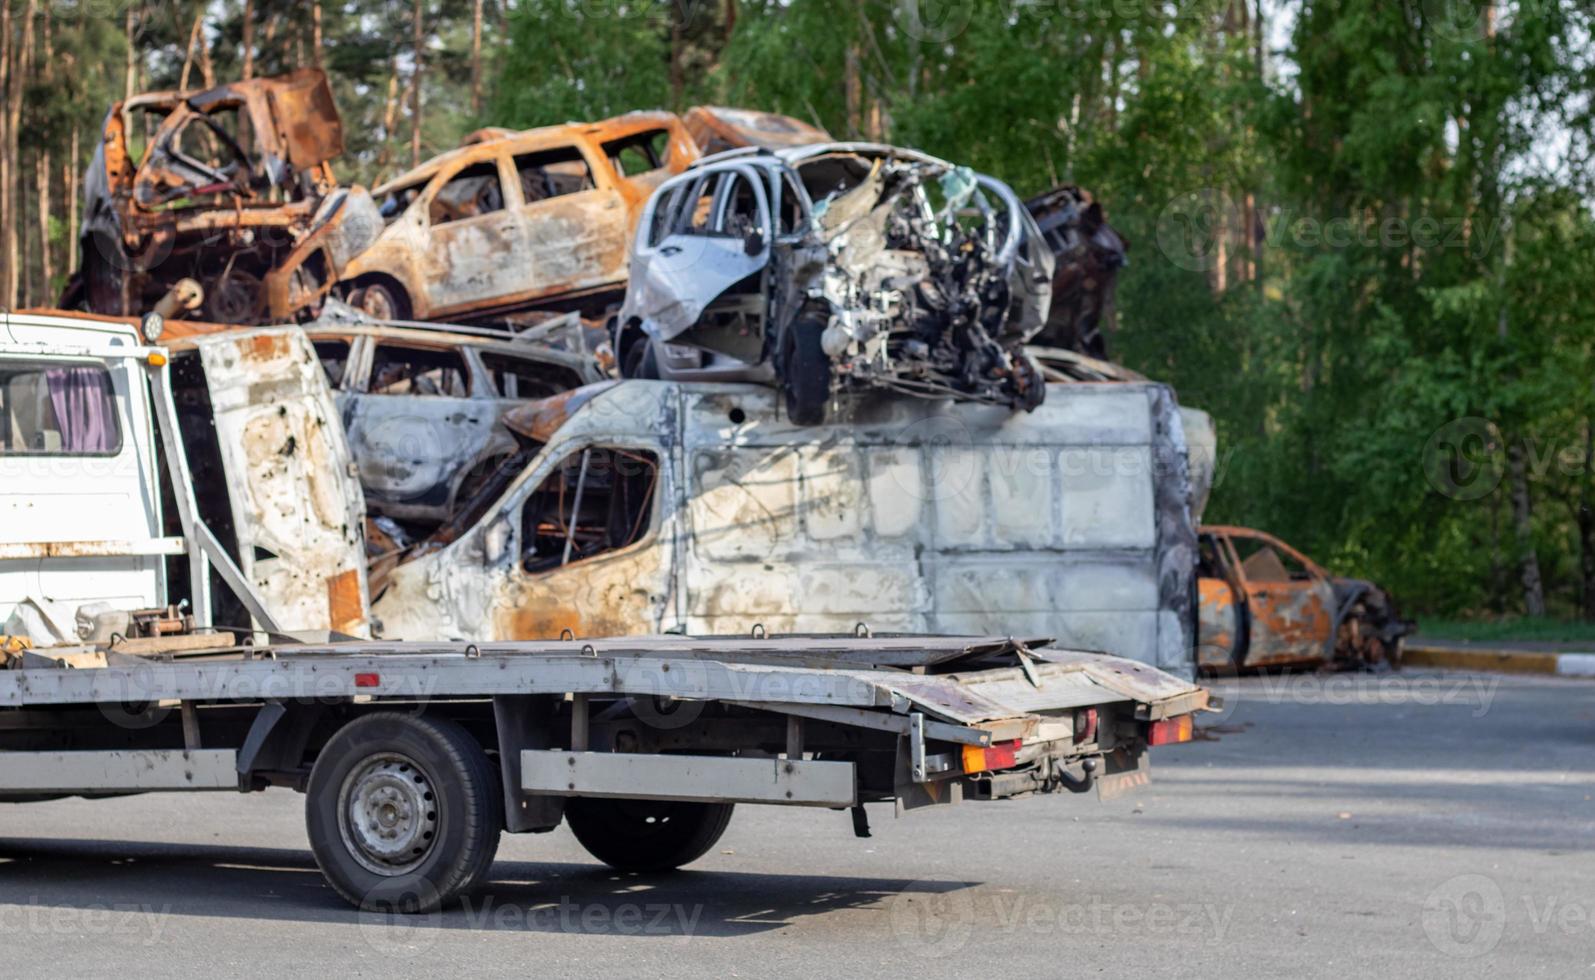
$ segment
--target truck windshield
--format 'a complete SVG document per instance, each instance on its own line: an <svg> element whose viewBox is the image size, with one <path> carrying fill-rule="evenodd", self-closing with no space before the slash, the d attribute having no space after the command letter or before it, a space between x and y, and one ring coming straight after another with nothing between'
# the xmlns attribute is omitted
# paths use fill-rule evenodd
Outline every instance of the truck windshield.
<svg viewBox="0 0 1595 980"><path fill-rule="evenodd" d="M0 456L115 456L121 451L122 438L110 375L103 367L70 363L0 362Z"/></svg>

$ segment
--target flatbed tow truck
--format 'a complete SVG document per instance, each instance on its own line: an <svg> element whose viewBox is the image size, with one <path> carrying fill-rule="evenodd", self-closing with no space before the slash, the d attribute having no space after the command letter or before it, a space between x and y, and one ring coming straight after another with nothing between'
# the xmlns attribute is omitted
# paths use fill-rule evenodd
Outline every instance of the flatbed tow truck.
<svg viewBox="0 0 1595 980"><path fill-rule="evenodd" d="M152 792L254 791L280 785L305 792L310 844L327 881L346 899L364 908L428 912L483 882L501 832L552 831L563 818L589 853L618 869L664 872L706 854L724 830L736 802L850 809L857 833L868 835L863 803L894 802L901 808L1097 788L1109 793L1146 781L1148 746L1190 739L1193 714L1207 705L1206 691L1144 665L1092 654L1050 650L1026 640L912 637L650 638L507 644L358 643L246 647L197 659L105 653L103 666L74 667L45 653L23 652L0 675L0 799L12 801Z"/></svg>
<svg viewBox="0 0 1595 980"><path fill-rule="evenodd" d="M0 646L0 803L160 792L256 792L279 786L305 793L309 844L326 879L345 899L364 909L428 913L485 882L502 833L547 832L566 822L591 855L620 870L660 873L691 862L715 845L738 803L826 808L850 812L856 834L869 836L866 803L893 803L898 810L1064 791L1110 795L1147 781L1149 747L1191 739L1194 715L1210 705L1205 689L1130 659L1049 648L1046 638L882 635L824 636L656 636L503 643L436 642L314 641L268 624L273 610L196 515L186 481L177 480L182 541L10 544L13 562L107 561L152 553L187 559L197 582L208 582L207 561L254 617L241 636L209 624L209 606L195 609L199 633L24 648ZM171 423L164 357L145 358L158 424L169 466L181 473L184 452ZM100 355L56 349L48 357L80 366ZM115 384L122 414L139 385ZM101 354L113 367L130 353Z"/></svg>

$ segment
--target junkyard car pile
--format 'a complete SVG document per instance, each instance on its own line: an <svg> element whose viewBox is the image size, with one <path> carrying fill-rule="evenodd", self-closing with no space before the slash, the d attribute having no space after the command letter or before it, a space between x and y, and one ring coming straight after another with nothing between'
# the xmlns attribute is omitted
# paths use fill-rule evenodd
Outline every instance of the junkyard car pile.
<svg viewBox="0 0 1595 980"><path fill-rule="evenodd" d="M840 140L782 114L709 106L516 131L492 128L368 193L333 178L343 132L325 75L309 69L199 92L143 94L112 107L87 185L83 261L63 304L109 314L163 313L169 342L202 354L175 365L181 416L202 443L216 376L244 376L255 350L314 352L327 381L326 412L292 353L278 366L311 416L337 415L341 435L325 449L360 485L361 615L330 616L408 638L538 638L570 633L743 629L750 619L794 629L849 629L864 618L898 630L982 632L1027 614L1030 630L1168 666L1232 669L1324 663L1398 665L1406 624L1377 587L1333 579L1302 558L1303 577L1275 576L1237 552L1243 531L1196 528L1212 476L1212 423L1161 386L1107 360L1115 279L1129 248L1086 192L1067 184L1025 202L1002 180L910 148ZM287 568L294 548L274 531L244 555L249 513L227 517L243 567ZM249 452L314 485L305 435ZM1022 472L995 455L1011 441L1047 451L1047 466ZM302 335L210 342L249 325L297 323ZM220 472L196 449L200 484ZM350 543L341 510L327 538Z"/></svg>
<svg viewBox="0 0 1595 980"><path fill-rule="evenodd" d="M704 161L662 186L645 211L632 252L632 275L616 345L626 369L634 375L696 380L780 381L792 419L808 425L822 422L834 389L882 388L912 395L955 397L1033 410L1046 395L1038 366L1021 350L1048 314L1053 263L1040 231L1011 188L997 180L922 154L884 145L832 143L769 151L732 151Z"/></svg>

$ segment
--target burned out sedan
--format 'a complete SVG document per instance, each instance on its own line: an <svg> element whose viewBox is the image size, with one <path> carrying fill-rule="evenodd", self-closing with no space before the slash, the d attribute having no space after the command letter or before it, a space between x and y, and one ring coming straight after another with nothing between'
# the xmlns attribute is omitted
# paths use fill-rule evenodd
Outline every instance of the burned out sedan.
<svg viewBox="0 0 1595 980"><path fill-rule="evenodd" d="M375 189L385 227L375 244L346 268L340 289L350 304L379 319L487 320L518 311L554 305L600 312L618 300L626 278L627 244L638 213L654 188L698 157L698 148L675 115L663 112L637 112L596 123L571 123L518 132L494 128L471 133L462 145Z"/></svg>
<svg viewBox="0 0 1595 980"><path fill-rule="evenodd" d="M1334 576L1284 542L1263 532L1243 527L1202 526L1199 536L1198 590L1199 594L1198 667L1208 673L1278 667L1400 668L1405 637L1414 631L1416 624L1402 618L1393 600L1383 589L1367 581Z"/></svg>
<svg viewBox="0 0 1595 980"><path fill-rule="evenodd" d="M465 328L404 327L355 321L342 323L326 318L305 327L331 383L370 512L397 522L388 526L389 533L400 538L425 535L442 522L518 449L516 440L501 420L513 408L603 379L592 353L580 349L581 327L573 315L524 334ZM569 339L556 344L561 326Z"/></svg>
<svg viewBox="0 0 1595 980"><path fill-rule="evenodd" d="M248 80L197 92L155 92L136 96L112 106L85 179L85 216L81 231L83 264L70 281L61 305L106 314L135 315L153 307L185 278L203 289L202 319L227 324L283 322L316 310L349 261L375 240L382 227L375 202L364 188L338 186L329 163L343 152L343 129L325 73L308 67L280 77Z"/></svg>
<svg viewBox="0 0 1595 980"><path fill-rule="evenodd" d="M820 424L836 394L873 389L1034 409L1046 394L1040 370L1022 346L1046 322L1054 259L1036 223L1006 183L913 150L869 143L831 143L778 149L736 149L705 160L660 187L643 213L632 249L630 285L616 324L615 350L625 375L680 380L748 381L777 384L794 422Z"/></svg>

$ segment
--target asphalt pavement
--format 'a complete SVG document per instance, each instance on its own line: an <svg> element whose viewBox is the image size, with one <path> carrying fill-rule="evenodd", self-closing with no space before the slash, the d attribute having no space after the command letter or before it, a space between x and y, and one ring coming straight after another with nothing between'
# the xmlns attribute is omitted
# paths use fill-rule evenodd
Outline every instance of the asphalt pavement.
<svg viewBox="0 0 1595 980"><path fill-rule="evenodd" d="M1529 978L1595 974L1595 682L1571 679L1408 671L1396 676L1337 675L1252 678L1219 684L1229 706L1205 722L1201 741L1155 751L1152 786L1109 803L1072 795L934 809L893 819L890 808L872 808L874 837L855 840L846 813L741 807L715 853L675 876L622 876L592 863L568 832L506 838L489 888L463 908L415 919L356 913L323 884L305 844L300 796L287 792L0 805L0 931L5 975L33 977L408 976L1030 976L1098 975L1250 978L1367 976Z"/></svg>

